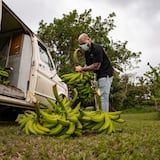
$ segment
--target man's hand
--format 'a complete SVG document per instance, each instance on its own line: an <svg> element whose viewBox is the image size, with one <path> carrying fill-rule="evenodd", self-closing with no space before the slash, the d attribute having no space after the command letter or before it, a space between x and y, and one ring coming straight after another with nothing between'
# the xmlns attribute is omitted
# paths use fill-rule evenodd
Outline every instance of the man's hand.
<svg viewBox="0 0 160 160"><path fill-rule="evenodd" d="M82 71L82 68L84 67L80 66L76 66L75 69L75 71Z"/></svg>

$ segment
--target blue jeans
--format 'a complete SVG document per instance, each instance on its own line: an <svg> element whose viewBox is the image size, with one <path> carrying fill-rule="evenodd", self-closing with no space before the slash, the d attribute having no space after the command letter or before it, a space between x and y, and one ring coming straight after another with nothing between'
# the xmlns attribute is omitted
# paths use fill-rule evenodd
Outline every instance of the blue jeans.
<svg viewBox="0 0 160 160"><path fill-rule="evenodd" d="M100 87L101 99L101 107L102 111L109 112L109 98L110 90L113 78L114 77L112 77L106 76L108 77L105 77L98 79L97 83L99 89Z"/></svg>

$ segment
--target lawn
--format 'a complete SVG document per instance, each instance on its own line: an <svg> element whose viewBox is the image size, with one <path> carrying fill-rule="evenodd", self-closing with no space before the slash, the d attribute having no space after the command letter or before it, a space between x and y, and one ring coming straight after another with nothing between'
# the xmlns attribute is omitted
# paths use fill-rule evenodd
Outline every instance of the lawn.
<svg viewBox="0 0 160 160"><path fill-rule="evenodd" d="M154 112L148 113L124 113L121 117L127 121L122 124L114 123L117 132L108 135L93 133L89 133L79 137L70 138L66 139L59 139L47 136L40 136L32 135L28 136L22 131L20 129L18 125L12 122L0 122L0 160L160 160L160 120L158 120L158 113Z"/></svg>

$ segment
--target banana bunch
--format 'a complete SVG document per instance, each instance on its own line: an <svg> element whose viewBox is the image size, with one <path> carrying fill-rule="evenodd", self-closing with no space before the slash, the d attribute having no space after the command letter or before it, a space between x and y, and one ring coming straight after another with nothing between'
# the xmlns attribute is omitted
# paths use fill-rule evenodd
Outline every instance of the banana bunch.
<svg viewBox="0 0 160 160"><path fill-rule="evenodd" d="M39 123L37 119L37 115L36 112L32 111L28 111L24 112L24 114L19 114L16 120L20 126L21 129L28 135L32 134L39 135L47 135L49 133L50 129L46 127L45 127Z"/></svg>
<svg viewBox="0 0 160 160"><path fill-rule="evenodd" d="M95 111L87 111L81 110L81 120L84 130L89 131L97 131L101 133L105 133L109 134L113 132L115 132L115 127L114 129L113 121L121 123L125 122L124 121L124 120L120 118L121 111L111 112Z"/></svg>
<svg viewBox="0 0 160 160"><path fill-rule="evenodd" d="M59 96L57 90L56 86L57 85L53 86L53 92L55 96L57 104L52 99L48 98L47 99L53 109L53 113L55 116L55 112L57 116L58 114L57 121L57 125L56 123L55 127L51 128L50 135L56 136L62 138L64 138L69 137L74 135L78 135L78 136L82 134L82 125L80 121L79 120L80 113L79 111L81 107L81 103L76 104L77 96L78 98L78 93L76 89L73 89L74 94L73 99L70 100L65 97Z"/></svg>
<svg viewBox="0 0 160 160"><path fill-rule="evenodd" d="M0 66L0 83L6 85L8 85L10 82L9 78L8 80L9 74L6 70L4 70L6 69Z"/></svg>
<svg viewBox="0 0 160 160"><path fill-rule="evenodd" d="M68 115L68 117L66 117L65 113L58 114L50 113L50 111L46 109L40 109L40 122L38 122L36 112L32 111L31 110L28 114L28 111L23 114L19 114L16 120L20 126L21 129L28 135L34 134L35 135L48 135L57 137L62 138L66 138L72 136L78 136L82 135L82 125L78 118L79 115L74 114L74 112L75 110ZM79 108L80 104L79 105L78 103L77 108Z"/></svg>
<svg viewBox="0 0 160 160"><path fill-rule="evenodd" d="M77 98L78 94L76 89L74 89L74 95L73 99L69 100L65 97L63 97L59 95L58 94L56 86L53 86L53 91L56 98L56 102L52 99L51 98L47 98L49 104L45 104L42 102L36 103L36 111L27 111L23 114L18 115L18 116L16 120L20 126L21 129L28 135L32 134L43 135L48 135L61 138L66 138L72 136L78 136L82 135L82 125L80 121L79 120L81 103L75 103ZM43 105L43 109L39 107Z"/></svg>
<svg viewBox="0 0 160 160"><path fill-rule="evenodd" d="M80 136L82 133L82 125L80 121L79 120L80 112L79 114L80 105L82 104L78 103L74 108L75 109L72 109L67 106L67 108L65 108L65 111L60 109L60 111L56 113L55 112L51 112L51 110L45 109L40 109L41 121L41 122L43 125L45 127L50 129L49 135L61 138L66 138L72 136ZM54 104L54 108L55 106L55 102L53 100ZM57 105L56 103L57 107L59 107L58 104ZM52 101L50 98L50 102ZM66 100L66 104L68 104L67 102Z"/></svg>
<svg viewBox="0 0 160 160"><path fill-rule="evenodd" d="M68 111L67 115L65 112L57 113L51 113L51 110L45 109L40 109L40 122L38 121L36 112L32 111L28 111L23 114L19 114L16 120L20 126L21 129L28 135L34 134L37 135L48 135L57 137L62 138L66 138L72 136L78 136L82 135L82 125L80 121L79 120L79 114L78 112L80 107L80 103L78 103L76 107L72 110Z"/></svg>
<svg viewBox="0 0 160 160"><path fill-rule="evenodd" d="M61 77L63 81L67 84L68 84L70 90L72 91L74 87L75 88L76 88L78 92L78 96L79 100L85 104L89 101L93 101L94 93L95 89L91 86L94 86L92 85L93 83L93 79L94 77L92 72L73 72L75 73L70 73L62 75Z"/></svg>

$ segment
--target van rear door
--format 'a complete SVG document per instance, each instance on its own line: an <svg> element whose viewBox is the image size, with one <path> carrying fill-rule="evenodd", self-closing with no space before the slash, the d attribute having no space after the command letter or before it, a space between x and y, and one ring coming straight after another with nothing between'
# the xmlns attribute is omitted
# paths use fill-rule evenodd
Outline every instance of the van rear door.
<svg viewBox="0 0 160 160"><path fill-rule="evenodd" d="M38 68L37 77L36 90L35 88L37 98L42 100L45 97L54 97L53 94L52 87L54 84L54 82L52 80L52 75L53 77L56 73L56 70L54 65L53 64L46 48L40 41L36 41L38 42L38 52L39 50L38 59Z"/></svg>
<svg viewBox="0 0 160 160"><path fill-rule="evenodd" d="M58 94L60 94L68 96L68 91L67 87L61 80L57 74L57 72L53 61L50 54L44 45L39 41L38 42L38 48L39 52L38 57L38 63L37 78L36 87L35 91L37 98L41 100L45 98L46 97L54 98L53 90L52 89L53 85L57 85Z"/></svg>

